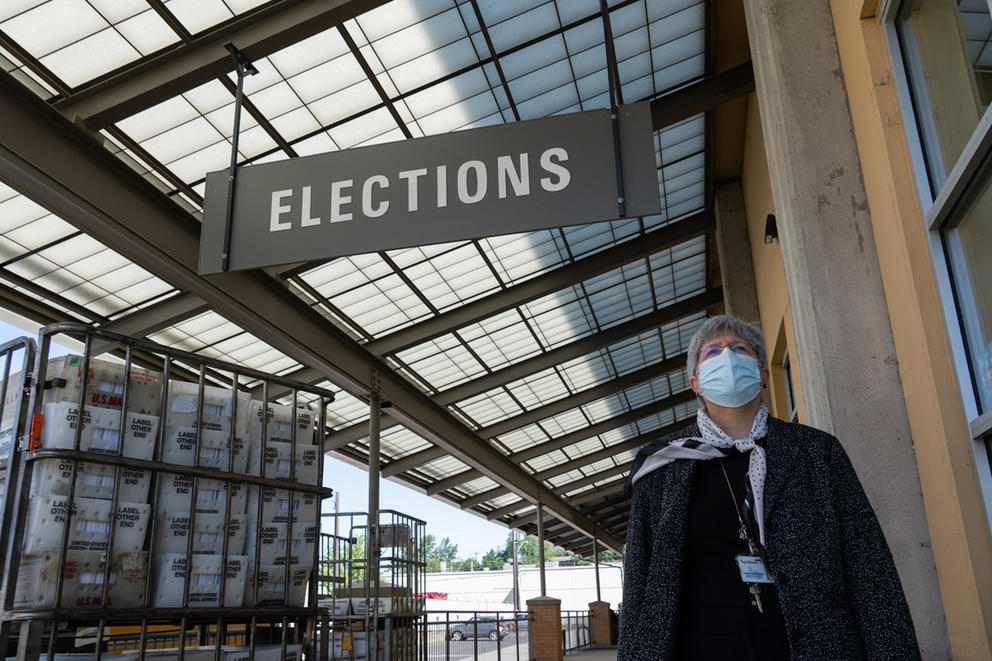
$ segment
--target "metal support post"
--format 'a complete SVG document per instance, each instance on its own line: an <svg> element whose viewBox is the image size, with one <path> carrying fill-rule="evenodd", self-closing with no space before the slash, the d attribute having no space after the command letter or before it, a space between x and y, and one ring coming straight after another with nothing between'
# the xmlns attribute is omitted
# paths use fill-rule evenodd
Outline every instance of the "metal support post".
<svg viewBox="0 0 992 661"><path fill-rule="evenodd" d="M380 551L379 518L380 443L380 426L381 400L378 392L372 392L369 398L370 415L369 428L369 507L367 541L366 545L367 555L367 576L371 601L366 611L369 625L366 629L367 648L371 659L378 659L378 628L377 624L379 589L379 555ZM373 382L377 376L373 373Z"/></svg>
<svg viewBox="0 0 992 661"><path fill-rule="evenodd" d="M540 591L542 597L547 596L546 591L545 559L544 550L544 518L543 505L538 502L537 510L538 546L538 557L540 581Z"/></svg>
<svg viewBox="0 0 992 661"><path fill-rule="evenodd" d="M234 210L234 200L239 141L241 111L243 102L243 83L246 75L254 75L258 73L255 67L231 42L224 46L229 52L234 63L237 76L237 83L235 101L234 123L232 139L232 147L228 180L228 190L226 214L222 260L222 270L227 271L229 267L231 238Z"/></svg>
<svg viewBox="0 0 992 661"><path fill-rule="evenodd" d="M514 604L514 611L520 611L519 578L519 555L517 531L511 530L512 539L511 546L512 550L513 566L513 582Z"/></svg>
<svg viewBox="0 0 992 661"><path fill-rule="evenodd" d="M593 539L593 550L595 570L596 592L596 602L602 601L601 596L600 571L599 562L598 540L595 536Z"/></svg>

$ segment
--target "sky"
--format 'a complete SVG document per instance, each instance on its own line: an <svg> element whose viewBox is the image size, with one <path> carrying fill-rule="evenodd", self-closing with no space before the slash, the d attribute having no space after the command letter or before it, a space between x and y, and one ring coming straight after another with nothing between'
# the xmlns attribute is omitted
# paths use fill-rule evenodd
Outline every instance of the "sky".
<svg viewBox="0 0 992 661"><path fill-rule="evenodd" d="M446 537L458 546L458 558L481 557L490 549L503 547L509 531L506 527L498 525L410 489L390 480L382 480L380 484L380 509L391 509L426 521L426 534L433 534L438 541ZM369 483L368 472L331 457L325 457L324 485L332 488L337 495L339 512L367 512ZM36 337L37 325L7 313L3 315L8 321L0 320L0 344L19 336ZM53 344L49 351L52 357L68 353L69 349ZM323 512L334 512L334 502L330 499L324 503ZM18 326L7 322L14 321Z"/></svg>
<svg viewBox="0 0 992 661"><path fill-rule="evenodd" d="M389 480L382 480L380 484L380 509L391 509L426 521L426 534L433 534L438 541L447 536L458 548L458 558L475 557L476 553L480 559L490 549L503 547L509 532L507 528L461 510ZM367 511L369 479L366 471L327 456L325 463L325 474L324 485L332 488L340 496L340 512L355 511ZM333 511L333 501L325 501L324 511Z"/></svg>

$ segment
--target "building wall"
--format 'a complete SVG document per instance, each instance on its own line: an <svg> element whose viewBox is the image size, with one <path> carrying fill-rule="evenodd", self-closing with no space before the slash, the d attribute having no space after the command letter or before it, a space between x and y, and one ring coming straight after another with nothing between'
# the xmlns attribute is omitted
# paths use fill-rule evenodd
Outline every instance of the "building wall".
<svg viewBox="0 0 992 661"><path fill-rule="evenodd" d="M789 419L786 403L786 387L782 365L785 354L795 355L789 351L793 338L783 265L778 242L764 243L766 216L775 214L764 144L764 139L756 95L752 93L747 98L744 150L741 178L748 226L748 232L755 273L755 283L762 328L766 340L771 370L770 392L766 401L773 415L782 419ZM799 421L804 422L798 372L793 365L793 389Z"/></svg>
<svg viewBox="0 0 992 661"><path fill-rule="evenodd" d="M448 600L430 600L429 608L435 610L513 610L512 596L513 570L495 571L427 573L425 591L448 593ZM595 570L593 566L546 568L547 596L561 599L561 610L588 610L588 605L597 600ZM622 598L622 570L620 564L600 564L600 598L616 609ZM526 600L540 596L540 573L536 567L520 567L519 580L521 596L520 607L526 609Z"/></svg>
<svg viewBox="0 0 992 661"><path fill-rule="evenodd" d="M867 197L887 309L878 311L889 316L898 364L901 392L892 394L905 400L952 652L955 659L992 659L992 549L988 519L975 470L976 457L961 402L925 230L883 31L875 17L873 1L829 0ZM776 367L794 343L782 260L777 243L764 244L765 219L774 209L759 108L755 94L748 97L743 161L741 174L762 327L767 338L772 369L771 405L774 415L785 417L782 372ZM800 422L805 420L795 365L793 379Z"/></svg>
<svg viewBox="0 0 992 661"><path fill-rule="evenodd" d="M857 141L899 367L903 394L906 404L954 658L992 658L992 549L989 542L989 529L974 468L975 459L955 377L912 170L892 72L881 26L874 16L874 3L830 0L834 25Z"/></svg>

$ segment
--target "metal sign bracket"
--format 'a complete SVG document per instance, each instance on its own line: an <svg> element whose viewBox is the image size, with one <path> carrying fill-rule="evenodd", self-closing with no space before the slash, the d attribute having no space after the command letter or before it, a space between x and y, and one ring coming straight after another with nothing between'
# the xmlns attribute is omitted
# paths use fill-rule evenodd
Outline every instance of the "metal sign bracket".
<svg viewBox="0 0 992 661"><path fill-rule="evenodd" d="M604 29L604 42L606 49L606 67L607 71L610 103L610 113L616 169L616 181L618 214L621 218L626 216L625 209L624 185L620 134L617 98L617 82L614 73L614 67L616 60L607 0L600 0L600 6Z"/></svg>
<svg viewBox="0 0 992 661"><path fill-rule="evenodd" d="M247 57L231 43L227 43L224 47L228 50L234 63L237 76L231 158L228 179L228 191L222 260L222 271L226 272L229 268L230 260L231 232L234 213L234 202L240 126L240 119L243 102L243 83L246 75L254 75L259 72Z"/></svg>

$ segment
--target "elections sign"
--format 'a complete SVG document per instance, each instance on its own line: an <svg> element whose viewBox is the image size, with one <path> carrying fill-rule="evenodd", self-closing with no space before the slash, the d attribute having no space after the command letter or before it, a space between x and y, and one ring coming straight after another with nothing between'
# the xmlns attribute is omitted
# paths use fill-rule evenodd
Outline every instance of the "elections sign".
<svg viewBox="0 0 992 661"><path fill-rule="evenodd" d="M613 133L609 110L597 110L507 124L237 168L229 269L245 269L609 220L619 218ZM656 214L660 209L649 103L644 102L619 107L620 148L626 217ZM228 194L228 170L207 175L199 264L200 274L221 272Z"/></svg>

